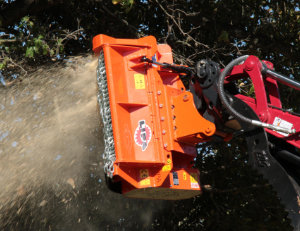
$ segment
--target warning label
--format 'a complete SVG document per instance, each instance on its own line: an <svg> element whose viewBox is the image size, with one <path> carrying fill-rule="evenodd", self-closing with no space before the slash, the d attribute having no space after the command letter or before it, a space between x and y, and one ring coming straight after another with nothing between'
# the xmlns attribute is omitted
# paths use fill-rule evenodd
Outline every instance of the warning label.
<svg viewBox="0 0 300 231"><path fill-rule="evenodd" d="M141 186L143 186L150 185L149 170L147 169L141 169L139 173L140 173L140 182L139 182Z"/></svg>
<svg viewBox="0 0 300 231"><path fill-rule="evenodd" d="M140 172L140 179L143 179L148 177L149 175L149 170L147 169L141 169Z"/></svg>
<svg viewBox="0 0 300 231"><path fill-rule="evenodd" d="M167 159L167 164L163 166L162 170L163 172L168 171L172 170L171 169L171 163L172 163L171 159Z"/></svg>
<svg viewBox="0 0 300 231"><path fill-rule="evenodd" d="M177 172L173 172L173 184L175 185L179 185L179 181L178 174Z"/></svg>
<svg viewBox="0 0 300 231"><path fill-rule="evenodd" d="M138 89L145 89L145 78L143 74L134 74L135 88Z"/></svg>
<svg viewBox="0 0 300 231"><path fill-rule="evenodd" d="M190 177L191 187L192 188L199 188L198 178L197 173L191 173Z"/></svg>
<svg viewBox="0 0 300 231"><path fill-rule="evenodd" d="M162 169L163 172L170 171L171 169L171 165L169 164L165 165L164 165Z"/></svg>

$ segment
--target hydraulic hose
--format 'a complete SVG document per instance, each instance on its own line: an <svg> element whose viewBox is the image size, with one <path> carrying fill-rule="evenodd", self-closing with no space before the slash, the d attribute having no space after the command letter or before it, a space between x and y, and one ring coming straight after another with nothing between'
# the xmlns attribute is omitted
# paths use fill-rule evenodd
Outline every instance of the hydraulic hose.
<svg viewBox="0 0 300 231"><path fill-rule="evenodd" d="M244 61L249 57L248 55L244 55L235 59L228 64L221 73L219 77L218 84L218 90L220 98L221 101L223 105L232 116L245 122L253 125L270 129L277 131L278 131L291 134L291 133L295 133L295 129L290 129L277 126L270 124L264 123L260 121L256 120L252 120L242 115L232 108L226 97L224 87L224 82L225 78L230 72L234 66L239 64Z"/></svg>
<svg viewBox="0 0 300 231"><path fill-rule="evenodd" d="M224 87L224 82L225 78L230 72L234 66L244 61L248 58L248 55L244 55L246 56L242 56L235 59L228 64L221 73L219 77L218 84L218 90L221 101L223 105L230 114L236 118L237 118L248 123L252 124L252 120L242 115L233 109L229 103L226 97Z"/></svg>

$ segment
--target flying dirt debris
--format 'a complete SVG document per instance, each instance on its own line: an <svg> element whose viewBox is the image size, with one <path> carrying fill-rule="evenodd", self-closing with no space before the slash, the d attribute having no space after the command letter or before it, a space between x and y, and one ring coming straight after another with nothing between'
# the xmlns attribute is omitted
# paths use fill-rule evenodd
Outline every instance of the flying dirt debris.
<svg viewBox="0 0 300 231"><path fill-rule="evenodd" d="M138 230L152 222L152 213L164 209L166 203L135 200L124 200L121 196L109 193L105 186L101 154L103 149L101 126L96 96L96 70L97 60L91 56L70 58L62 65L42 67L31 75L17 82L12 86L0 87L0 189L0 230L97 230L104 227L108 230L123 227ZM136 222L127 222L134 217ZM139 209L143 209L144 213L140 214Z"/></svg>

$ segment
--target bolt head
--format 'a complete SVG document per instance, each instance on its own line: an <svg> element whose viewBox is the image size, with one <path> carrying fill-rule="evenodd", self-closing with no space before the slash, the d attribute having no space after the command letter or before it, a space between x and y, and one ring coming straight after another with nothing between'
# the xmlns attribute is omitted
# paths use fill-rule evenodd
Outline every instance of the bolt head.
<svg viewBox="0 0 300 231"><path fill-rule="evenodd" d="M205 130L206 133L210 133L211 132L211 128L209 127L208 126Z"/></svg>
<svg viewBox="0 0 300 231"><path fill-rule="evenodd" d="M189 99L189 97L186 93L183 97L183 101L188 101Z"/></svg>

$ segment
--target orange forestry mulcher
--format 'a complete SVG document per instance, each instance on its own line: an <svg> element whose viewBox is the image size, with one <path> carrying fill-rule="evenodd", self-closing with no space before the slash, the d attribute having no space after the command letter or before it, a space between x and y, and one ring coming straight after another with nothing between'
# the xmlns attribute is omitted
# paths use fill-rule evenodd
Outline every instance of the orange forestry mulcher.
<svg viewBox="0 0 300 231"><path fill-rule="evenodd" d="M140 61L145 58L160 62L173 63L171 48L165 44L157 44L156 39L151 36L139 39L117 39L101 34L93 38L93 50L99 57L99 63L97 72L99 89L98 98L102 117L105 140L105 148L103 156L105 163L104 169L109 187L113 190L123 194L128 197L163 199L173 200L190 198L201 193L201 188L199 182L199 171L192 166L196 153L195 144L209 140L215 132L215 125L202 117L198 112L194 104L192 93L186 90L178 74L154 64Z"/></svg>

